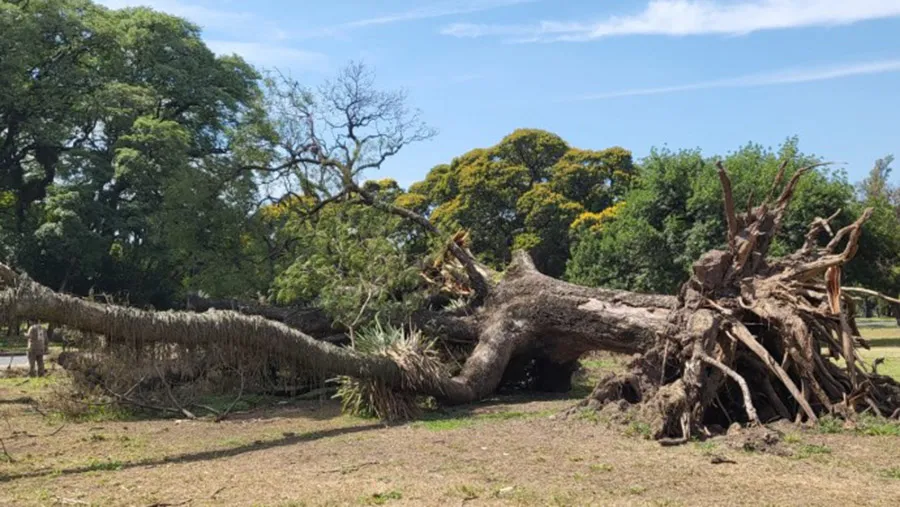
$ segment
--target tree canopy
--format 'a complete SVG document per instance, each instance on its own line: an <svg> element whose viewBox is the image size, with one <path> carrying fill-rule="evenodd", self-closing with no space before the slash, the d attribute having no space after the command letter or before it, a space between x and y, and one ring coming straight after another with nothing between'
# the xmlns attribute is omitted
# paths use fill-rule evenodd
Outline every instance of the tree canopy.
<svg viewBox="0 0 900 507"><path fill-rule="evenodd" d="M199 28L183 19L142 8L109 10L81 0L37 0L0 4L1 53L0 66L0 184L5 255L49 285L84 293L91 289L127 296L134 303L169 304L177 291L188 284L221 294L242 293L250 282L243 275L240 238L256 194L253 176L240 168L254 161L255 135L265 129L257 71L236 56L218 57L201 41Z"/></svg>
<svg viewBox="0 0 900 507"><path fill-rule="evenodd" d="M584 214L601 212L621 199L633 180L635 172L630 151L617 147L596 151L573 148L555 134L537 129L518 129L490 148L473 150L456 158L449 164L436 166L426 176L425 180L409 187L417 206L428 213L437 224L447 230L464 229L471 231L473 252L495 268L501 268L509 262L513 249L524 249L532 253L540 270L552 275L562 275L569 248L568 227Z"/></svg>
<svg viewBox="0 0 900 507"><path fill-rule="evenodd" d="M715 162L721 160L731 176L735 202L746 209L759 204L768 194L775 175L784 163L787 179L800 167L820 163L820 159L800 152L797 138L790 138L776 151L752 143L724 157L705 157L697 150L655 150L640 164L640 176L634 189L625 195L623 207L597 227L573 230L575 247L567 267L566 278L576 283L644 291L672 293L689 275L691 265L704 251L723 247L726 225L722 216L721 190ZM810 223L817 217L827 217L840 209L833 226L838 228L853 221L863 207L875 204L873 199L856 200L853 187L843 173L822 165L801 180L772 252L776 257L801 247ZM857 262L848 266L847 283L869 285L876 283L879 289L895 295L900 289L888 276L897 261L897 250L886 246L896 237L897 217L876 206L876 212L864 228L860 257L873 259L879 262Z"/></svg>

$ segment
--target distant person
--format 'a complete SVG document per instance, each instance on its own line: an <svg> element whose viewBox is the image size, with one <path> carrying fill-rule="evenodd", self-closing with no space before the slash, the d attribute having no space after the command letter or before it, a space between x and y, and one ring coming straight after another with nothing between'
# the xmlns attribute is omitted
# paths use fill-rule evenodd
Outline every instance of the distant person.
<svg viewBox="0 0 900 507"><path fill-rule="evenodd" d="M45 376L44 358L47 350L47 337L46 332L42 326L35 322L29 328L27 332L27 354L29 365L29 376L34 377L36 372L39 377ZM35 371L35 366L37 366L37 371Z"/></svg>

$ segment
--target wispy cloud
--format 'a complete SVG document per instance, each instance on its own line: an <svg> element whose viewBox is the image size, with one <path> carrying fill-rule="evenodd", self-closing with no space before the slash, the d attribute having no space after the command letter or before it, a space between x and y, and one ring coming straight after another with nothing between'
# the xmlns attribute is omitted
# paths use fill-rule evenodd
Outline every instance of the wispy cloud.
<svg viewBox="0 0 900 507"><path fill-rule="evenodd" d="M328 59L326 55L321 53L265 43L216 40L207 40L206 42L210 49L217 54L235 54L239 55L249 62L262 67L275 67L273 66L296 68L303 68L307 70L318 70L323 71L327 68Z"/></svg>
<svg viewBox="0 0 900 507"><path fill-rule="evenodd" d="M424 19L431 19L480 12L534 2L539 0L479 0L481 1L457 2L443 3L382 16L348 22L338 26L348 28L355 28Z"/></svg>
<svg viewBox="0 0 900 507"><path fill-rule="evenodd" d="M480 37L493 36L512 37L519 42L587 41L613 36L648 35L682 36L714 34L742 35L759 31L805 27L845 25L867 20L888 18L900 16L900 0L752 0L723 1L701 0L652 0L640 13L623 16L614 16L595 22L572 22L544 21L523 25L501 25L456 23L441 29L442 34L460 37Z"/></svg>
<svg viewBox="0 0 900 507"><path fill-rule="evenodd" d="M220 4L177 0L95 0L101 4L114 9L143 6L190 20L205 29L212 33L214 38L205 40L210 49L218 54L238 54L251 63L262 67L283 66L297 69L314 70L324 70L327 65L327 58L325 54L282 45L286 34L272 22L261 18L254 13L228 10Z"/></svg>
<svg viewBox="0 0 900 507"><path fill-rule="evenodd" d="M519 5L538 2L542 0L478 0L460 1L456 0L436 3L427 6L414 8L409 10L370 17L299 32L297 36L303 38L313 38L344 35L351 31L364 28L398 23L441 18L458 15L470 14Z"/></svg>
<svg viewBox="0 0 900 507"><path fill-rule="evenodd" d="M900 72L900 59L894 59L834 65L825 67L785 70L768 73L748 75L739 77L669 86L631 89L590 94L567 98L563 102L600 100L627 97L667 94L679 92L725 88L749 88L830 80L856 76Z"/></svg>

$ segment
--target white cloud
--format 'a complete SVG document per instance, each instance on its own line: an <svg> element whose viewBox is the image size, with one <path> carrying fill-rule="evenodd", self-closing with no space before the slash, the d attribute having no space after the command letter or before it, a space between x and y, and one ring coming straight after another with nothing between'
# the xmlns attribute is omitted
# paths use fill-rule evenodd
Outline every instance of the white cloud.
<svg viewBox="0 0 900 507"><path fill-rule="evenodd" d="M207 45L218 55L231 54L237 54L252 64L264 67L275 67L302 68L310 70L324 70L328 60L325 54L320 53L264 43L252 42L244 42L217 40L206 40Z"/></svg>
<svg viewBox="0 0 900 507"><path fill-rule="evenodd" d="M479 12L534 2L539 0L479 0L481 1L458 2L451 2L418 8L403 12L344 23L338 27L355 28L424 19L430 19Z"/></svg>
<svg viewBox="0 0 900 507"><path fill-rule="evenodd" d="M830 80L854 76L900 72L900 59L895 59L835 65L825 67L785 70L771 73L757 74L725 79L670 86L647 88L641 88L584 95L563 100L566 102L598 100L637 96L657 95L688 91L724 88L747 88Z"/></svg>
<svg viewBox="0 0 900 507"><path fill-rule="evenodd" d="M544 21L526 25L451 24L442 30L442 34L460 37L513 36L519 42L586 41L613 36L636 35L656 35L679 36L713 34L742 35L758 31L804 27L845 25L867 20L888 18L900 16L900 0L748 0L728 1L696 0L652 0L639 14L611 17L594 23Z"/></svg>
<svg viewBox="0 0 900 507"><path fill-rule="evenodd" d="M206 44L218 55L237 53L250 63L264 67L274 66L312 70L323 70L327 64L327 58L324 54L280 45L270 42L284 39L284 31L250 12L229 11L222 8L208 7L199 3L176 0L96 0L101 4L114 9L143 6L162 12L185 18L206 29L215 30L214 37L225 36L239 36L243 40L205 39Z"/></svg>
<svg viewBox="0 0 900 507"><path fill-rule="evenodd" d="M299 38L330 37L343 35L353 30L369 27L421 20L433 19L457 15L469 14L542 1L540 0L476 0L460 1L456 0L433 4L429 6L415 8L410 10L366 18L314 29L301 31L295 35Z"/></svg>

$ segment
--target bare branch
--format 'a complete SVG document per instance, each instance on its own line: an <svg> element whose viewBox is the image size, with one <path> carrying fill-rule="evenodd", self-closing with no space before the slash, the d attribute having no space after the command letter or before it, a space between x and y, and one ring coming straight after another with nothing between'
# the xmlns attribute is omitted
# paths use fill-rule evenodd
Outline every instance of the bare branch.
<svg viewBox="0 0 900 507"><path fill-rule="evenodd" d="M729 177L721 161L717 161L716 165L724 196L725 213L728 229L728 233L727 238L729 246L729 250L734 254L735 248L735 240L738 229L731 184Z"/></svg>
<svg viewBox="0 0 900 507"><path fill-rule="evenodd" d="M779 378L804 411L810 421L817 422L817 417L809 403L793 381L787 373L770 354L754 337L747 329L744 325L737 321L729 319L731 323L731 328L727 333L733 338L739 341L749 348L763 363L767 368Z"/></svg>
<svg viewBox="0 0 900 507"><path fill-rule="evenodd" d="M489 292L489 283L473 256L454 241L450 241L448 247L451 253L463 266L475 293L475 304L482 302ZM364 203L378 209L407 219L419 225L429 233L435 235L440 235L440 232L432 222L423 216L408 209L378 200L372 195L353 183L352 191L358 194Z"/></svg>
<svg viewBox="0 0 900 507"><path fill-rule="evenodd" d="M830 224L842 211L842 209L838 209L835 213L826 219L820 217L816 217L810 226L810 228L805 237L805 242L801 250L801 252L809 253L815 250L817 243L819 234L823 231L827 232L829 236L835 235L831 229Z"/></svg>
<svg viewBox="0 0 900 507"><path fill-rule="evenodd" d="M742 393L746 412L751 423L757 424L760 422L751 398L750 390L745 379L735 371L721 362L702 352L699 356L700 360L718 369L731 378L740 386Z"/></svg>

